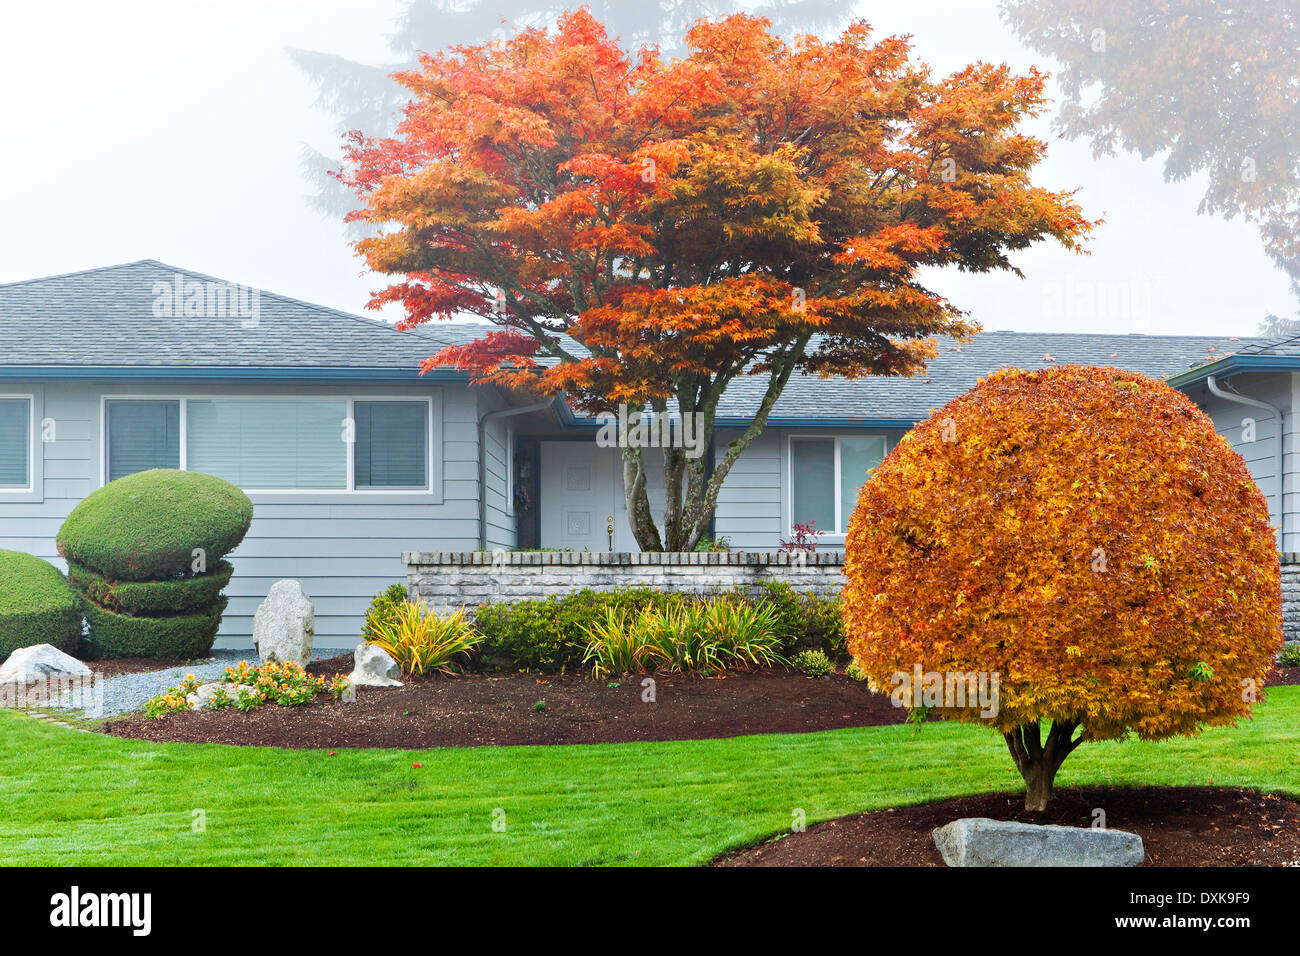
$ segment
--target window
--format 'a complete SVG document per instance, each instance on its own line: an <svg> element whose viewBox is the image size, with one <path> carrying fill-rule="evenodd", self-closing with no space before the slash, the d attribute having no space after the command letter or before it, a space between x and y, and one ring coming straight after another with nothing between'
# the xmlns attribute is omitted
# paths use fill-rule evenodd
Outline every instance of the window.
<svg viewBox="0 0 1300 956"><path fill-rule="evenodd" d="M31 468L31 434L32 400L28 397L0 397L0 491L26 491L32 487Z"/></svg>
<svg viewBox="0 0 1300 956"><path fill-rule="evenodd" d="M201 397L156 399L109 399L105 401L105 481L150 468L169 467L216 475L246 490L271 492L426 491L430 489L430 402L426 400L354 400L344 397L247 398Z"/></svg>
<svg viewBox="0 0 1300 956"><path fill-rule="evenodd" d="M397 401L356 401L355 406L355 486L359 489L423 489L427 484L428 448L428 405L423 402Z"/></svg>
<svg viewBox="0 0 1300 956"><path fill-rule="evenodd" d="M180 401L114 400L106 403L107 457L107 480L112 481L130 474L157 468L176 469L180 467Z"/></svg>
<svg viewBox="0 0 1300 956"><path fill-rule="evenodd" d="M791 525L814 522L817 529L836 536L846 533L849 520L856 505L858 492L869 472L882 461L886 450L885 436L843 436L839 437L797 437L790 440Z"/></svg>
<svg viewBox="0 0 1300 956"><path fill-rule="evenodd" d="M187 470L216 475L242 488L252 490L346 490L348 486L347 400L274 400L206 399L187 401Z"/></svg>

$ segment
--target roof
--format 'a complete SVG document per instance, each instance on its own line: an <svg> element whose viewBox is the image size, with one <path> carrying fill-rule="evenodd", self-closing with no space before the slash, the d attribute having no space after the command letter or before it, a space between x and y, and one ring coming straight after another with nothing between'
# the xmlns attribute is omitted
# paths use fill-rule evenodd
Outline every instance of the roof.
<svg viewBox="0 0 1300 956"><path fill-rule="evenodd" d="M1181 388L1192 385L1211 377L1220 378L1244 372L1259 372L1300 370L1300 334L1276 338L1245 340L1244 344L1232 354L1218 357L1207 363L1174 375L1168 380L1171 385Z"/></svg>
<svg viewBox="0 0 1300 956"><path fill-rule="evenodd" d="M1171 336L1124 334L985 332L963 344L948 338L938 339L939 354L922 374L910 378L875 376L854 380L794 374L773 409L768 422L774 425L827 424L833 421L861 421L873 425L907 427L970 388L981 378L1005 366L1030 370L1056 364L1081 364L1118 367L1162 379L1261 340L1226 336ZM719 418L744 419L758 407L765 383L763 376L737 379L725 394L718 410Z"/></svg>
<svg viewBox="0 0 1300 956"><path fill-rule="evenodd" d="M85 271L0 285L0 374L75 377L287 377L318 380L359 377L416 380L421 361L445 345L471 342L486 330L480 323L434 323L403 332L387 323L228 282L150 259ZM1273 342L1225 337L991 332L963 344L941 338L938 356L923 374L910 378L869 377L853 380L794 375L770 416L769 424L791 426L863 425L908 427L1000 367L1038 368L1055 363L1113 365L1161 378L1249 357L1300 362L1300 337ZM184 298L187 283L213 284L242 292L241 307L219 317L186 316L174 293L179 281ZM759 376L738 378L727 390L718 411L720 426L748 422L757 409L767 380ZM425 378L465 380L463 373L436 370ZM249 322L254 291L258 321Z"/></svg>
<svg viewBox="0 0 1300 956"><path fill-rule="evenodd" d="M390 324L233 283L150 259L97 269L0 285L0 342L5 346L0 366L21 370L62 370L75 374L111 368L121 371L240 370L307 374L327 378L331 371L386 373L383 377L416 377L422 360L445 345L474 338L480 331L426 326L404 333ZM195 291L201 284L207 307L210 287L214 295L204 315L185 315L185 302Z"/></svg>

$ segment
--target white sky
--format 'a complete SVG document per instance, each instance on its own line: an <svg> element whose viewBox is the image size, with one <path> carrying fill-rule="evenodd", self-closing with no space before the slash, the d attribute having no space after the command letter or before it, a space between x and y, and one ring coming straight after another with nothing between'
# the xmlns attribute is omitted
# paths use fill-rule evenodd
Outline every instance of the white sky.
<svg viewBox="0 0 1300 956"><path fill-rule="evenodd" d="M309 204L299 161L304 142L333 153L333 117L313 107L316 90L284 53L287 46L326 51L373 63L391 60L384 40L405 4L392 0L124 0L113 3L45 0L5 5L0 36L0 283L148 258L354 312L362 312L369 292L384 285L353 255L340 224L325 220ZM1055 140L1038 179L1052 188L1078 188L1086 214L1106 218L1085 258L1045 245L1017 257L1028 278L936 274L931 284L990 329L1250 335L1267 312L1296 313L1286 279L1266 258L1252 227L1195 214L1203 183L1165 184L1159 163L1130 157L1093 161L1086 143ZM945 73L975 59L1009 62L1022 70L1037 61L997 19L996 0L863 0L857 10L882 32L912 32L917 53Z"/></svg>

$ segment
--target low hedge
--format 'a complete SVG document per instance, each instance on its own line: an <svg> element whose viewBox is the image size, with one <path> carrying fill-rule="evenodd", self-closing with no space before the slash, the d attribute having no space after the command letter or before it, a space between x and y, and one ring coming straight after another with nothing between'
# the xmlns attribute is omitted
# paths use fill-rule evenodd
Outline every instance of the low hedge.
<svg viewBox="0 0 1300 956"><path fill-rule="evenodd" d="M117 581L165 580L191 576L195 550L202 550L209 568L240 544L252 523L253 507L249 498L235 486L211 475L157 468L118 479L90 494L72 511L57 535L59 553L66 559Z"/></svg>
<svg viewBox="0 0 1300 956"><path fill-rule="evenodd" d="M0 662L18 649L46 642L68 653L76 652L82 633L82 614L76 594L58 569L40 558L21 552L0 550Z"/></svg>
<svg viewBox="0 0 1300 956"><path fill-rule="evenodd" d="M632 614L650 606L667 607L691 598L682 594L663 593L650 589L629 588L606 593L585 589L560 597L480 606L475 613L476 626L483 638L478 655L478 665L485 670L529 670L547 672L581 669L587 641L583 628L602 618L607 607Z"/></svg>
<svg viewBox="0 0 1300 956"><path fill-rule="evenodd" d="M211 608L230 581L234 568L229 562L223 560L209 573L181 579L151 582L131 581L115 581L74 562L69 562L69 582L89 600L108 610L135 615L155 615L180 614Z"/></svg>
<svg viewBox="0 0 1300 956"><path fill-rule="evenodd" d="M196 613L162 617L131 616L114 612L87 601L85 605L85 614L90 627L90 635L87 643L90 656L97 659L126 657L191 659L208 655L212 648L228 598L221 597L211 608Z"/></svg>

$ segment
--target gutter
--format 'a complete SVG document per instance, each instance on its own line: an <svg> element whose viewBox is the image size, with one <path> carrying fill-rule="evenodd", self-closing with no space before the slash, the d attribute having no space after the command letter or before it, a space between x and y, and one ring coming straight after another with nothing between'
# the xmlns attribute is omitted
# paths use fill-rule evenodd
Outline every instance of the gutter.
<svg viewBox="0 0 1300 956"><path fill-rule="evenodd" d="M478 418L477 426L478 454L478 549L485 550L487 546L487 520L486 487L487 469L485 441L488 422L544 410L553 406L555 399L548 400L524 406L502 409L485 413ZM506 495L513 495L513 476L507 476Z"/></svg>
<svg viewBox="0 0 1300 956"><path fill-rule="evenodd" d="M1276 472L1278 482L1277 497L1277 545L1279 552L1282 550L1284 514L1284 474L1283 469L1284 457L1285 419L1284 414L1280 408L1264 401L1248 398L1234 392L1225 391L1218 383L1214 374L1206 377L1206 386L1211 394L1231 403L1268 410L1273 413L1279 424L1275 454Z"/></svg>

